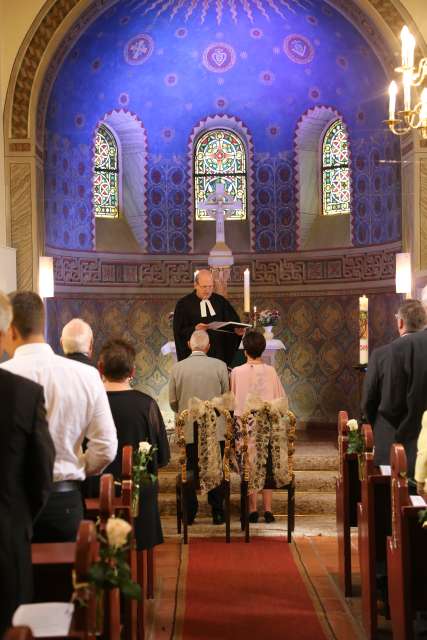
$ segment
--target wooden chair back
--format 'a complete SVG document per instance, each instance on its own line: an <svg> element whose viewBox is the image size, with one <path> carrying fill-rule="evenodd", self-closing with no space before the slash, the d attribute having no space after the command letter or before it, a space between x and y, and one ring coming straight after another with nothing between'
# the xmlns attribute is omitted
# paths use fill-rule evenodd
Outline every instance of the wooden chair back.
<svg viewBox="0 0 427 640"><path fill-rule="evenodd" d="M427 529L422 527L419 521L419 511L426 509L426 505L413 505L409 491L407 477L407 463L406 454L403 446L399 444L393 444L391 451L391 474L392 531L387 541L388 584L393 635L395 640L412 640L414 636L414 629L413 625L416 612L427 608L427 559L425 551L427 544Z"/></svg>
<svg viewBox="0 0 427 640"><path fill-rule="evenodd" d="M359 558L362 593L362 619L368 638L375 638L378 632L377 587L376 567L380 564L385 564L386 558L387 537L391 531L391 524L390 475L383 474L379 468L374 465L373 442L374 444L372 428L369 424L363 424L362 430L365 446L365 452L358 457L361 486L361 500L358 506L358 524Z"/></svg>
<svg viewBox="0 0 427 640"><path fill-rule="evenodd" d="M187 468L187 459L185 435L185 426L188 419L193 419L189 410L185 409L176 417L176 431L177 443L180 451L179 460L179 470L176 487L177 501L177 525L178 533L181 533L181 521L183 525L183 540L184 544L188 544L188 537L187 516L184 495L187 487L189 483L193 483L197 491L200 490L200 485L197 468L195 474L189 474ZM232 446L233 424L233 419L229 410L224 407L215 407L211 401L203 401L207 411L215 412L216 419L222 416L226 422L225 442L224 451L222 458L222 476L225 488L225 506L226 542L230 542L231 537L230 516L230 462ZM197 419L195 421L195 431L196 459L198 459L198 431L199 425Z"/></svg>
<svg viewBox="0 0 427 640"><path fill-rule="evenodd" d="M21 626L17 627L10 628L3 637L3 640L33 640L34 637L30 628L26 626Z"/></svg>

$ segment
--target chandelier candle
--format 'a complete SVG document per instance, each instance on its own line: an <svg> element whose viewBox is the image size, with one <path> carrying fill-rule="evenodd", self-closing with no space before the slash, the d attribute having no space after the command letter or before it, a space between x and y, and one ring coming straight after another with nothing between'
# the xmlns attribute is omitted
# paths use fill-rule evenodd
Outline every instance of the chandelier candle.
<svg viewBox="0 0 427 640"><path fill-rule="evenodd" d="M360 364L368 364L368 298L364 295L361 297L359 297L359 360Z"/></svg>

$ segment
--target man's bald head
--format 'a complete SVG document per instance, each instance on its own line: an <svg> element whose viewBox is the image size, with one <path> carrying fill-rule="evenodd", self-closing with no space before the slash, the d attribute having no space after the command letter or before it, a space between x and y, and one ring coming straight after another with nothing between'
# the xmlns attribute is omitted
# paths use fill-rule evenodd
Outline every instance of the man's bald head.
<svg viewBox="0 0 427 640"><path fill-rule="evenodd" d="M206 269L201 269L197 274L195 278L195 287L196 295L201 299L207 299L211 296L214 287L213 278L212 272Z"/></svg>
<svg viewBox="0 0 427 640"><path fill-rule="evenodd" d="M65 325L62 331L61 340L61 345L65 355L76 353L81 353L90 357L92 353L93 341L93 333L89 324L79 318L74 318Z"/></svg>

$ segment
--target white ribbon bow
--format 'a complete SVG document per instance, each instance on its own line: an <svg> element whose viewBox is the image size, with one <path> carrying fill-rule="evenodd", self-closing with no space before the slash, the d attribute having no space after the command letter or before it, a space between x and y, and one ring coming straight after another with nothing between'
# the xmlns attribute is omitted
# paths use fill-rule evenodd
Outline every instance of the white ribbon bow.
<svg viewBox="0 0 427 640"><path fill-rule="evenodd" d="M200 305L201 317L206 319L207 315L207 311L206 307L208 307L210 315L211 316L217 315L209 299L203 299L200 301Z"/></svg>

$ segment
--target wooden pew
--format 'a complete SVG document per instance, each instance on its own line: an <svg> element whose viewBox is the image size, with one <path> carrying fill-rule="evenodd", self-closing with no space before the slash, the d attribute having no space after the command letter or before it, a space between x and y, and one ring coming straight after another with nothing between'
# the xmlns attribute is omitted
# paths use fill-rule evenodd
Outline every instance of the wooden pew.
<svg viewBox="0 0 427 640"><path fill-rule="evenodd" d="M121 489L118 497L114 491L112 509L116 516L123 518L133 526L132 505L132 493L133 483L132 478L133 456L133 446L125 445L122 450ZM125 640L142 640L145 634L144 629L144 605L143 594L139 602L134 600L124 599ZM132 544L128 558L132 580L137 581L141 588L141 593L144 594L144 557L143 552L136 552ZM86 514L95 520L101 507L99 498L86 498ZM149 587L149 581L153 582L153 553L147 559L147 592Z"/></svg>
<svg viewBox="0 0 427 640"><path fill-rule="evenodd" d="M72 572L76 551L76 542L70 543L37 543L32 545L32 559L35 578L35 601L39 602L55 600L60 601L70 600L73 591L72 580ZM100 491L99 508L100 532L105 531L105 527L108 520L114 513L114 477L110 474L104 474L100 480ZM118 590L109 590L105 598L105 616L106 638L120 638L120 600Z"/></svg>
<svg viewBox="0 0 427 640"><path fill-rule="evenodd" d="M418 520L420 510L426 509L426 504L422 505L423 500L418 497L409 495L406 473L407 469L407 462L404 447L399 444L393 444L391 452L391 467L392 471L391 488L392 518L392 531L387 540L387 569L389 596L393 636L393 640L412 640L414 636L413 622L417 611L427 611L427 529L422 527ZM412 504L418 500L419 506Z"/></svg>
<svg viewBox="0 0 427 640"><path fill-rule="evenodd" d="M379 468L373 465L373 433L370 425L363 425L362 430L365 442L366 452L362 457L361 501L358 505L358 535L360 570L362 597L362 615L365 631L369 640L376 639L378 629L377 612L377 594L376 573L377 563L383 563L385 573L386 559L386 547L387 537L391 530L390 475L384 475Z"/></svg>
<svg viewBox="0 0 427 640"><path fill-rule="evenodd" d="M98 544L95 526L93 522L83 520L80 524L75 547L75 553L73 565L73 573L75 608L69 633L65 636L55 636L57 640L68 638L83 640L95 640L96 614L96 598L95 589L87 589L88 572L98 553ZM3 640L32 640L33 635L29 627L18 627L9 629ZM81 604L82 599L87 603L85 605Z"/></svg>
<svg viewBox="0 0 427 640"><path fill-rule="evenodd" d="M339 411L338 416L338 436L339 470L336 482L336 519L338 551L339 583L346 597L352 597L351 552L351 527L357 527L357 505L360 500L360 482L358 472L357 454L347 454L348 440L348 415L346 411Z"/></svg>

